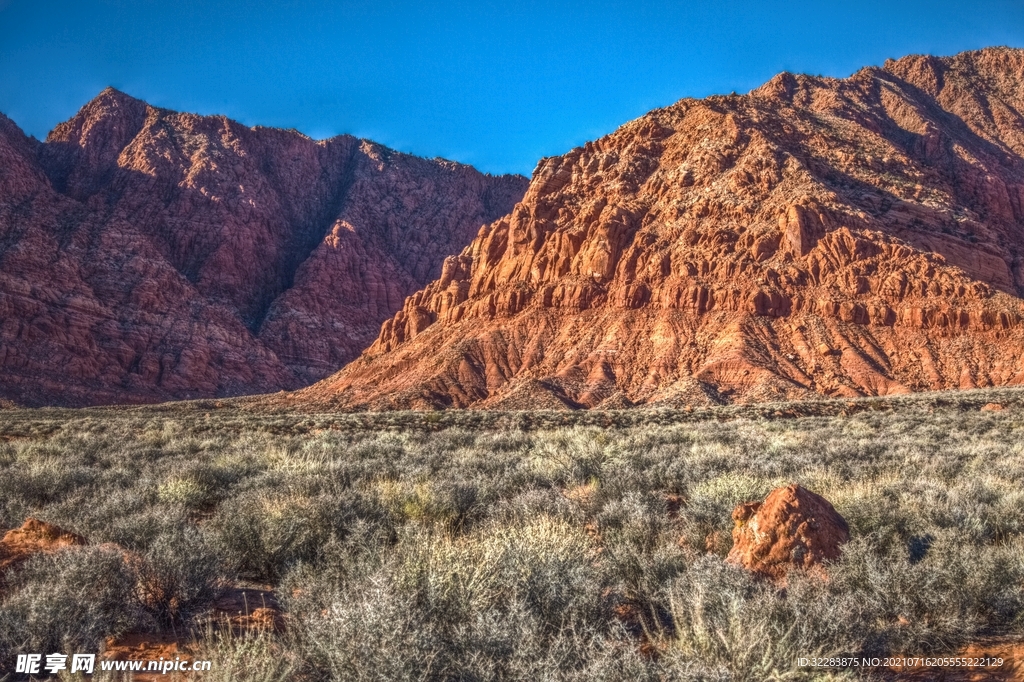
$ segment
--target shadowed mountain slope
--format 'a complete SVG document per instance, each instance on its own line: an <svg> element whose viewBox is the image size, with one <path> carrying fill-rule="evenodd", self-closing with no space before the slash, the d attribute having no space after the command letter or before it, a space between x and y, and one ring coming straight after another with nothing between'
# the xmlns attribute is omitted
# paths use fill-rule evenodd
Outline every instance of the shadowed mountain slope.
<svg viewBox="0 0 1024 682"><path fill-rule="evenodd" d="M30 405L81 405L233 395L296 388L331 374L373 342L381 323L399 309L405 296L439 276L442 259L464 247L482 225L506 213L522 195L527 181L519 176L491 177L459 163L413 157L347 135L317 142L294 131L248 127L222 117L184 114L156 108L109 88L39 143L0 115L0 396Z"/></svg>
<svg viewBox="0 0 1024 682"><path fill-rule="evenodd" d="M799 398L813 395L856 396L1024 383L1024 50L993 48L946 58L911 56L837 80L782 73L748 95L686 99L626 124L614 133L538 165L526 195L510 214L488 225L462 253L446 260L440 277L408 298L363 356L329 379L287 398L352 409L412 407L616 407L642 403L686 404Z"/></svg>

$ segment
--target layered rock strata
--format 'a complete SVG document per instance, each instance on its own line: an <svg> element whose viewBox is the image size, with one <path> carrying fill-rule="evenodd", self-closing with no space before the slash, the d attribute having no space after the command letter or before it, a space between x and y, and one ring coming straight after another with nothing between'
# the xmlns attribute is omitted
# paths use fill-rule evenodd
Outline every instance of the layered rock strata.
<svg viewBox="0 0 1024 682"><path fill-rule="evenodd" d="M492 177L454 162L416 158L349 135L318 142L294 131L247 127L224 117L172 113L108 88L41 143L24 135L10 120L0 116L0 397L31 405L86 405L234 395L297 388L333 373L373 341L382 322L399 310L405 297L439 275L443 259L467 245L480 226L508 212L525 191L526 180L517 176Z"/></svg>
<svg viewBox="0 0 1024 682"><path fill-rule="evenodd" d="M408 298L363 356L336 375L289 399L354 409L464 407L620 407L638 404L678 405L825 396L861 396L1024 383L1024 50L995 48L944 58L913 56L862 70L844 80L782 73L748 95L687 99L634 120L604 138L539 163L525 197L508 215L486 226L462 253L445 261L439 278Z"/></svg>

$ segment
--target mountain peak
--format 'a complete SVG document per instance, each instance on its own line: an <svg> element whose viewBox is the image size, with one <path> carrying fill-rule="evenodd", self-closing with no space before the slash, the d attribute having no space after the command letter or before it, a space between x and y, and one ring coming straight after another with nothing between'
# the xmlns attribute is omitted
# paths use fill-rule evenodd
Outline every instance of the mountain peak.
<svg viewBox="0 0 1024 682"><path fill-rule="evenodd" d="M95 122L100 119L119 118L136 118L148 108L148 104L142 100L131 96L109 85L101 91L81 108L78 113L63 125L74 124L78 122L87 125Z"/></svg>
<svg viewBox="0 0 1024 682"><path fill-rule="evenodd" d="M97 183L83 178L101 178L115 165L118 155L143 127L149 107L145 102L129 96L111 87L107 87L80 109L74 117L56 126L47 136L41 157L41 161L54 187L62 192L71 191L72 195L80 199L92 194L100 187Z"/></svg>
<svg viewBox="0 0 1024 682"><path fill-rule="evenodd" d="M0 398L32 405L156 401L275 391L305 385L334 372L373 341L383 321L398 310L405 296L436 277L446 256L463 248L483 225L508 212L525 191L526 178L489 178L470 168L395 153L386 155L350 136L319 143L301 134L272 128L251 128L218 116L202 116L156 108L113 88L106 88L50 134L45 144L25 140L13 123L0 116L0 206L18 206L14 227L4 234L4 277L0 279L0 305L25 333L5 336L0 354Z"/></svg>
<svg viewBox="0 0 1024 682"><path fill-rule="evenodd" d="M97 94L93 101L98 100L102 98L123 101L141 101L112 86L107 86Z"/></svg>
<svg viewBox="0 0 1024 682"><path fill-rule="evenodd" d="M64 143L82 146L87 137L92 140L92 146L96 148L99 138L106 138L103 147L116 146L118 151L138 132L144 122L148 106L144 101L130 96L112 87L107 87L80 109L75 116L54 128L47 137L47 143Z"/></svg>
<svg viewBox="0 0 1024 682"><path fill-rule="evenodd" d="M358 409L455 406L517 410L554 401L572 407L792 399L817 395L851 396L1024 383L1024 96L1024 51L998 48L948 57L909 56L843 80L781 73L750 95L679 103L622 126L612 134L539 164L524 199L511 214L487 226L460 255L447 261L439 279L409 297L362 359L295 398Z"/></svg>

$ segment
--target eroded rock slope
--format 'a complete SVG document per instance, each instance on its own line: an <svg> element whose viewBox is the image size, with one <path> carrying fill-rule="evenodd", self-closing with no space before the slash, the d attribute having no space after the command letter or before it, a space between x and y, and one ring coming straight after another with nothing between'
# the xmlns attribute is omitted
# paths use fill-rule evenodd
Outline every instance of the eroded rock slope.
<svg viewBox="0 0 1024 682"><path fill-rule="evenodd" d="M509 214L486 227L462 253L445 261L440 277L407 299L401 311L385 323L375 344L343 371L291 398L351 408L434 407L601 407L889 394L924 390L1024 383L1024 51L996 48L941 58L913 55L839 80L782 73L748 95L687 99L644 116L564 156L540 161L524 199Z"/></svg>
<svg viewBox="0 0 1024 682"><path fill-rule="evenodd" d="M108 88L41 143L24 135L11 120L0 116L0 396L26 405L82 405L220 396L293 389L331 374L373 342L382 322L399 310L405 297L438 276L443 258L462 249L484 224L508 212L525 191L526 179L516 176L493 177L453 162L415 158L348 135L317 142L293 131L245 126L224 117L172 113Z"/></svg>

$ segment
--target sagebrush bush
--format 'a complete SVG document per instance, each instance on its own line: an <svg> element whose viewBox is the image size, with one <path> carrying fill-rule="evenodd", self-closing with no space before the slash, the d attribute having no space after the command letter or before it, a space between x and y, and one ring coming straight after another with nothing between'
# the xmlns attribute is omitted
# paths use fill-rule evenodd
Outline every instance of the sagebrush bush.
<svg viewBox="0 0 1024 682"><path fill-rule="evenodd" d="M207 660L216 661L209 671L190 673L189 678L209 682L287 682L296 678L297 674L294 647L289 647L290 642L285 642L266 629L261 629L245 632L239 632L231 628L215 628L207 626L202 631L198 649Z"/></svg>
<svg viewBox="0 0 1024 682"><path fill-rule="evenodd" d="M183 622L208 608L216 598L224 583L224 574L221 563L203 533L193 527L184 526L167 530L155 538L140 561L135 562L138 590L143 606L163 623Z"/></svg>
<svg viewBox="0 0 1024 682"><path fill-rule="evenodd" d="M96 651L105 637L152 625L135 594L136 576L123 553L113 547L68 547L51 554L36 555L19 568L7 574L6 598L0 605L0 640L9 658L13 653L67 651Z"/></svg>
<svg viewBox="0 0 1024 682"><path fill-rule="evenodd" d="M277 493L266 489L247 491L221 505L208 523L220 555L228 567L243 577L258 580L279 580L295 563L316 561L324 546L347 535L351 526L360 519L371 518L388 527L385 512L371 499L367 499L357 491L348 490L337 494L315 491L305 495L298 493Z"/></svg>
<svg viewBox="0 0 1024 682"><path fill-rule="evenodd" d="M459 539L417 530L401 537L395 550L371 560L368 572L351 570L318 576L300 569L286 584L297 587L301 595L289 602L299 635L313 647L308 663L321 675L354 680L451 679L527 679L557 672L568 674L586 669L598 641L611 636L612 624L592 559L593 547L579 531L558 520L542 517L521 528L493 527Z"/></svg>

